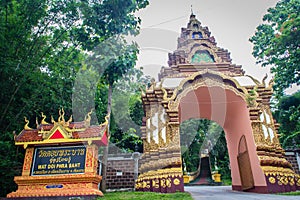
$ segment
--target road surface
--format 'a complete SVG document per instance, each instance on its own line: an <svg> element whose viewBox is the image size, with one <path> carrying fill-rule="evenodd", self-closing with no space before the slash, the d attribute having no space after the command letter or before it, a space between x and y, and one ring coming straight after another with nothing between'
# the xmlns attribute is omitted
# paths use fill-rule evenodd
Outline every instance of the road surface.
<svg viewBox="0 0 300 200"><path fill-rule="evenodd" d="M230 186L185 186L184 188L186 192L189 192L192 196L194 200L207 200L205 199L212 200L300 200L300 196L293 196L270 194L261 194L245 192L233 191Z"/></svg>

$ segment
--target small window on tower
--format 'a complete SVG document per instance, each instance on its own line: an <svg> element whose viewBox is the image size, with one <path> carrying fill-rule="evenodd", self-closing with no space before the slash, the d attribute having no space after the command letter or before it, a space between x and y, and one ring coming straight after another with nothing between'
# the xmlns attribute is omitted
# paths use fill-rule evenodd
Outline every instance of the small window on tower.
<svg viewBox="0 0 300 200"><path fill-rule="evenodd" d="M192 34L192 38L195 39L199 39L203 38L202 35L202 33L200 32L195 32Z"/></svg>
<svg viewBox="0 0 300 200"><path fill-rule="evenodd" d="M198 24L194 24L193 26L194 30L198 30L199 27Z"/></svg>
<svg viewBox="0 0 300 200"><path fill-rule="evenodd" d="M197 51L193 56L191 60L191 63L210 63L215 62L213 57L208 51L204 50L205 51L201 50L203 51Z"/></svg>

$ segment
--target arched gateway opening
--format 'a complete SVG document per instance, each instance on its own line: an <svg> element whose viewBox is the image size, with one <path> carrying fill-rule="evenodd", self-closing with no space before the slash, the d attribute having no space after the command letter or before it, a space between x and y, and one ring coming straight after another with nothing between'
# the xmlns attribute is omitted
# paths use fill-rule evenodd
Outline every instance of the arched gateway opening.
<svg viewBox="0 0 300 200"><path fill-rule="evenodd" d="M171 192L184 191L183 176L180 141L180 124L184 121L191 118L203 118L215 121L224 129L229 154L232 180L232 189L265 193L294 191L300 188L300 176L293 171L290 164L284 157L284 152L278 140L277 133L278 126L273 119L269 104L272 93L272 81L267 85L263 79L261 83L253 77L245 76L241 66L232 64L228 51L216 46L215 38L211 36L207 27L202 27L200 22L192 14L186 28L181 28L182 32L178 42L178 49L169 54L169 67L163 67L159 75L159 82L151 85L142 96L145 114L142 127L144 151L140 164L139 172L140 174L136 182L136 191ZM203 51L208 52L212 59L208 61L202 58L199 62L193 62L194 55ZM197 39L192 36L194 32L201 33L202 37Z"/></svg>
<svg viewBox="0 0 300 200"><path fill-rule="evenodd" d="M211 87L203 86L192 90L182 97L179 104L179 121L182 122L190 118L203 118L215 121L224 129L230 161L230 165L232 178L232 183L233 189L244 190L252 189L255 185L257 189L265 183L263 172L260 166L258 157L256 153L256 148L252 132L251 122L246 102L243 94L233 89L225 89L219 86Z"/></svg>

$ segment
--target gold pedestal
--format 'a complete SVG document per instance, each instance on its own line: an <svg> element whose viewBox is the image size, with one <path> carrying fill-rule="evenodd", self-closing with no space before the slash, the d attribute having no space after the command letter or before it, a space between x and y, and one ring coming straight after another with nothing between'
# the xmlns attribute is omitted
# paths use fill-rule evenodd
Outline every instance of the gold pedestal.
<svg viewBox="0 0 300 200"><path fill-rule="evenodd" d="M101 181L102 177L98 175L90 174L78 174L74 175L70 175L48 176L42 176L36 177L30 176L24 177L26 176L21 176L15 177L15 181L18 185L18 190L7 195L7 198L32 197L52 197L56 196L60 197L67 196L83 196L88 195L103 196L103 194L98 188L98 183Z"/></svg>
<svg viewBox="0 0 300 200"><path fill-rule="evenodd" d="M184 184L186 184L190 182L190 176L186 175L183 175Z"/></svg>

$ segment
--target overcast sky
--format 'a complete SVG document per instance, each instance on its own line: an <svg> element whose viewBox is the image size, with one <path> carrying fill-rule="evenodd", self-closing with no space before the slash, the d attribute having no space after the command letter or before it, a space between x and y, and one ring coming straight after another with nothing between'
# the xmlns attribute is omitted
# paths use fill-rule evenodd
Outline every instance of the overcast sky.
<svg viewBox="0 0 300 200"><path fill-rule="evenodd" d="M252 54L252 45L248 40L254 33L257 26L262 23L262 16L267 13L267 9L276 5L277 0L150 0L150 5L145 9L138 13L142 21L142 30L140 36L136 39L141 49L137 66L143 66L145 73L150 75L157 79L157 74L162 66L167 66L167 62L168 58L167 53L172 52L177 48L177 39L180 33L181 27L186 27L191 13L191 4L194 13L203 26L208 26L212 36L214 36L219 47L227 49L231 53L232 63L241 65L247 74L251 75L261 81L264 75L270 70L255 64L255 60Z"/></svg>

